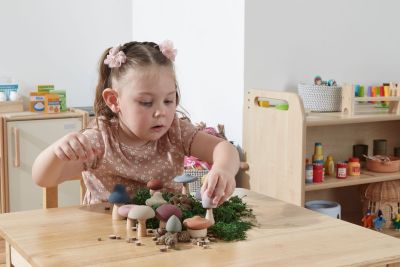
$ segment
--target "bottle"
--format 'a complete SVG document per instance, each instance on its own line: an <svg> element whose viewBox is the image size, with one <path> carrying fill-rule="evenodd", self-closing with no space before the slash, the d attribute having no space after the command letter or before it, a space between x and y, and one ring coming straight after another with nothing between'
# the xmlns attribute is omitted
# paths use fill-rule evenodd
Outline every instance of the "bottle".
<svg viewBox="0 0 400 267"><path fill-rule="evenodd" d="M335 168L333 158L330 154L327 158L326 162L325 163L325 173L330 176L334 176L335 172Z"/></svg>
<svg viewBox="0 0 400 267"><path fill-rule="evenodd" d="M314 153L312 157L312 159L313 163L317 161L323 161L323 159L322 144L320 142L316 142L314 148Z"/></svg>
<svg viewBox="0 0 400 267"><path fill-rule="evenodd" d="M324 181L324 173L323 162L322 160L318 160L314 162L313 163L313 183L320 183Z"/></svg>
<svg viewBox="0 0 400 267"><path fill-rule="evenodd" d="M310 163L309 162L308 158L306 158L305 171L305 182L308 183L313 183L313 165Z"/></svg>
<svg viewBox="0 0 400 267"><path fill-rule="evenodd" d="M360 174L360 165L359 158L355 157L353 157L349 159L348 164L348 175L351 176L359 176Z"/></svg>

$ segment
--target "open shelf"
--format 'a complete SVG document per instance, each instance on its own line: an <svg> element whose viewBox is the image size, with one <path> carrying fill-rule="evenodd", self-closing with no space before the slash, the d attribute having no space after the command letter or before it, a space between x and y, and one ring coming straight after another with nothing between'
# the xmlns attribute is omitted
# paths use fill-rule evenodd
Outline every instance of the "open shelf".
<svg viewBox="0 0 400 267"><path fill-rule="evenodd" d="M365 115L355 115L351 116L347 115L344 115L340 112L316 113L311 112L305 117L306 121L306 126L319 126L338 125L360 123L372 122L387 121L391 121L400 120L400 115L394 114L371 114L367 116Z"/></svg>
<svg viewBox="0 0 400 267"><path fill-rule="evenodd" d="M371 172L367 170L362 170L360 176L349 176L344 179L339 179L335 177L329 176L325 176L325 181L321 183L305 184L305 191L311 191L327 189L334 188L372 183L385 181L396 180L400 178L400 172L388 173L383 173Z"/></svg>

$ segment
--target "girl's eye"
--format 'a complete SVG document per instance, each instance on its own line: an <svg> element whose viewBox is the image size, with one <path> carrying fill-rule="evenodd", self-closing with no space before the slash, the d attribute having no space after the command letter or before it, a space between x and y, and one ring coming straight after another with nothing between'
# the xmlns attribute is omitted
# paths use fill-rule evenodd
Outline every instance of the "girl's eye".
<svg viewBox="0 0 400 267"><path fill-rule="evenodd" d="M140 101L139 100L139 104L143 106L150 107L152 106L152 102Z"/></svg>
<svg viewBox="0 0 400 267"><path fill-rule="evenodd" d="M165 100L164 103L167 104L171 104L175 102L172 100Z"/></svg>

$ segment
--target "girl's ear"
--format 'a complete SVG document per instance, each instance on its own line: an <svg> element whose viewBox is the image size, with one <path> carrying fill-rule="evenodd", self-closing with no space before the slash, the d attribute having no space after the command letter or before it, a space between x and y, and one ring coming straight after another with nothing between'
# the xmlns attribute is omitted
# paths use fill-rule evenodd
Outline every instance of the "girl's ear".
<svg viewBox="0 0 400 267"><path fill-rule="evenodd" d="M114 113L118 113L120 109L118 101L118 93L117 91L110 88L103 89L102 96L106 104Z"/></svg>

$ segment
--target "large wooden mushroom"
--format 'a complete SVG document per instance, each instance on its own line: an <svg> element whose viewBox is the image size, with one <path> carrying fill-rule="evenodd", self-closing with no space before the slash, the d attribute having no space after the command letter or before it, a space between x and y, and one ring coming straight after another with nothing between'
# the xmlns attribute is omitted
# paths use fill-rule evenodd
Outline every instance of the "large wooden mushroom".
<svg viewBox="0 0 400 267"><path fill-rule="evenodd" d="M113 204L112 217L113 220L122 220L125 218L118 214L118 208L124 204L128 203L130 199L128 193L127 193L124 185L120 184L116 184L113 189L113 191L110 195L108 199L109 202Z"/></svg>
<svg viewBox="0 0 400 267"><path fill-rule="evenodd" d="M163 197L161 192L154 192L154 193L150 198L145 201L145 204L148 206L158 206L164 204L168 203L167 202Z"/></svg>
<svg viewBox="0 0 400 267"><path fill-rule="evenodd" d="M154 217L155 216L155 212L154 211L151 207L143 205L136 205L135 208L131 209L128 214L128 218L131 219L136 219L138 222L138 227L137 231L138 237L143 237L147 236L146 221L146 220Z"/></svg>
<svg viewBox="0 0 400 267"><path fill-rule="evenodd" d="M178 183L182 183L183 185L182 190L182 194L184 195L188 195L189 193L189 189L188 184L197 180L198 178L199 177L192 176L188 174L182 174L184 175L176 176L174 179L174 181Z"/></svg>
<svg viewBox="0 0 400 267"><path fill-rule="evenodd" d="M133 225L133 220L128 217L129 211L136 205L132 204L126 204L128 205L124 205L118 208L118 214L123 217L126 218L127 218L127 230L131 230L131 229Z"/></svg>
<svg viewBox="0 0 400 267"><path fill-rule="evenodd" d="M181 209L174 205L170 204L164 204L162 205L156 209L155 215L158 220L160 221L159 228L164 228L166 227L166 223L171 216L174 215L179 218L183 217L182 216L182 212Z"/></svg>
<svg viewBox="0 0 400 267"><path fill-rule="evenodd" d="M184 220L183 223L186 227L187 228L189 233L192 238L197 238L206 237L207 233L207 228L211 226L211 224L209 220L196 215L196 216Z"/></svg>

